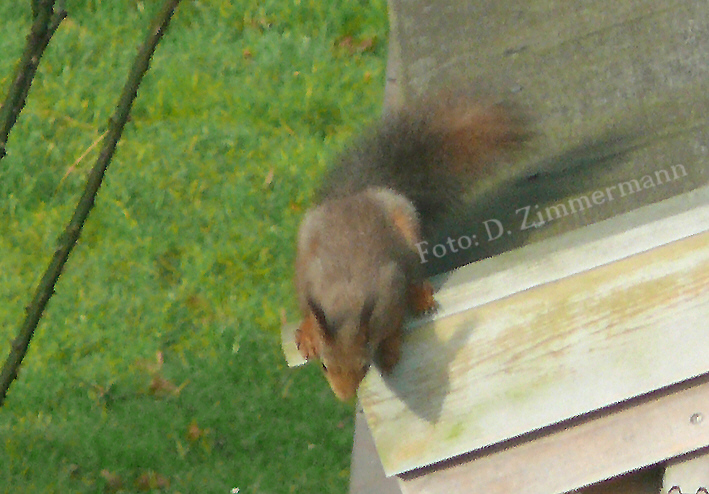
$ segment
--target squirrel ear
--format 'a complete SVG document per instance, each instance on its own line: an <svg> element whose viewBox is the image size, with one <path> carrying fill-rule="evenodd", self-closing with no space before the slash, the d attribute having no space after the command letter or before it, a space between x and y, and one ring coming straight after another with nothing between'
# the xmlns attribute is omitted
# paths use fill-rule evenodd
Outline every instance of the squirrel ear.
<svg viewBox="0 0 709 494"><path fill-rule="evenodd" d="M314 301L309 295L307 299L309 308L315 317L319 327L321 328L325 336L330 338L334 336L328 324L328 322L324 312L321 306Z"/></svg>

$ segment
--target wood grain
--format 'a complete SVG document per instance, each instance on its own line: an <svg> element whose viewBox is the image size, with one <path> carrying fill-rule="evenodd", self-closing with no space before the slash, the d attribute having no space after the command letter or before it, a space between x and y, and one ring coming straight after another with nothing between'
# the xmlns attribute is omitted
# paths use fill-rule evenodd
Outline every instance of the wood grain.
<svg viewBox="0 0 709 494"><path fill-rule="evenodd" d="M697 348L709 348L709 329L704 322L709 318L709 231L622 260L422 325L405 337L401 361L386 381L376 372L369 373L359 394L386 473L396 474L494 444L519 435L708 372L709 362Z"/></svg>

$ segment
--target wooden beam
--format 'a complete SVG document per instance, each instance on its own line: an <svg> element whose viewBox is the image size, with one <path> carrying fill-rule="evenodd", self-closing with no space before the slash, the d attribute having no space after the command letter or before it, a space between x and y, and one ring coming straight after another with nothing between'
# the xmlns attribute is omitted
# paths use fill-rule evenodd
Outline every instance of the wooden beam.
<svg viewBox="0 0 709 494"><path fill-rule="evenodd" d="M709 372L709 362L697 348L709 348L709 264L709 231L621 260L424 324L406 336L399 364L386 380L378 372L370 372L360 390L360 399L387 475L397 474L490 445Z"/></svg>
<svg viewBox="0 0 709 494"><path fill-rule="evenodd" d="M651 465L709 444L709 423L693 420L697 413L709 416L709 378L705 377L672 389L654 393L641 399L602 411L585 418L556 426L480 452L465 455L435 467L407 473L399 477L403 494L448 494L452 492L471 492L470 486L474 486L474 491L489 494L507 494L517 492L528 494L549 494L565 492L636 469L640 465ZM681 492L694 494L694 489Z"/></svg>

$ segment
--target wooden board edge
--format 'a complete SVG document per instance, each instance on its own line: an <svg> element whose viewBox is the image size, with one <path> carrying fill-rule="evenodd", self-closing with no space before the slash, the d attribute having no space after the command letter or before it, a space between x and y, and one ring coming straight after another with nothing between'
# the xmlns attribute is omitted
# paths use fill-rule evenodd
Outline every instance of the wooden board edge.
<svg viewBox="0 0 709 494"><path fill-rule="evenodd" d="M299 323L287 323L282 326L281 331L281 347L288 367L297 367L307 363L307 362L298 351L295 344L295 333Z"/></svg>
<svg viewBox="0 0 709 494"><path fill-rule="evenodd" d="M709 229L709 187L702 187L690 192L542 241L464 266L451 272L435 277L432 281L437 290L436 298L440 308L434 318L450 315L506 297L530 288L555 281L700 233ZM422 319L416 325L427 321Z"/></svg>
<svg viewBox="0 0 709 494"><path fill-rule="evenodd" d="M403 494L445 494L456 491L456 486L475 484L476 491L488 494L519 492L527 494L545 494L566 492L586 486L709 446L709 420L696 420L698 416L709 417L709 374L680 384L574 419L477 452L459 456L441 463L398 475Z"/></svg>

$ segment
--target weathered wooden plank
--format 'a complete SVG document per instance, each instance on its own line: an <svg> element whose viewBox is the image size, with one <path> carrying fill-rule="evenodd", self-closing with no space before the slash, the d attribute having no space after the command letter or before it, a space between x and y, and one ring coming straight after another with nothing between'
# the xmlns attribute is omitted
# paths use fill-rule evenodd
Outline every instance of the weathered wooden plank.
<svg viewBox="0 0 709 494"><path fill-rule="evenodd" d="M299 353L295 345L295 332L298 326L298 323L289 323L282 326L281 331L281 344L285 359L289 367L294 367L302 365L306 363L306 361Z"/></svg>
<svg viewBox="0 0 709 494"><path fill-rule="evenodd" d="M506 494L520 492L527 494L552 494L565 492L636 469L640 466L651 465L709 444L709 426L695 418L698 412L707 418L709 411L709 379L704 377L687 385L680 385L672 389L654 393L630 404L615 407L571 424L565 424L522 438L513 444L461 457L432 469L411 472L401 476L400 484L405 494L448 494L454 492L483 492L487 494ZM592 492L616 492L626 494L631 490L626 484L623 489L599 489ZM687 481L683 493L694 493L691 482Z"/></svg>
<svg viewBox="0 0 709 494"><path fill-rule="evenodd" d="M406 335L401 360L386 382L377 372L370 372L360 390L360 399L387 475L399 473L483 447L708 372L709 362L697 348L709 348L709 329L704 322L709 318L709 231L616 262L465 311L433 321Z"/></svg>

